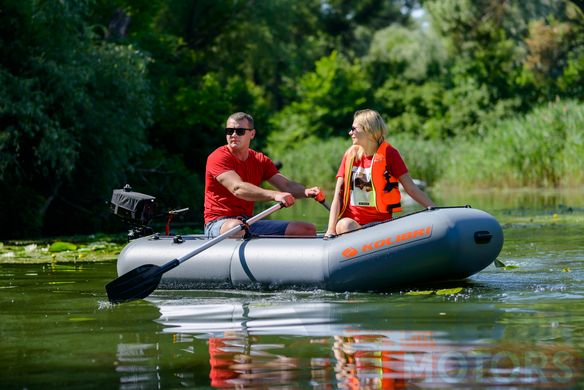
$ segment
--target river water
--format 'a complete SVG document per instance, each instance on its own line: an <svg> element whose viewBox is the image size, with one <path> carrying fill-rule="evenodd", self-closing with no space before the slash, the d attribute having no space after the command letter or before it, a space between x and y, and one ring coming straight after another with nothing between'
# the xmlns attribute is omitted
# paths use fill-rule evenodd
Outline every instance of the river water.
<svg viewBox="0 0 584 390"><path fill-rule="evenodd" d="M465 195L465 203L454 194L443 197L454 204L469 204L495 214L504 228L505 241L498 268L494 264L465 281L382 294L354 293L334 293L323 291L155 291L148 299L114 306L108 304L103 286L115 277L115 263L41 264L0 264L0 389L70 388L106 389L210 388L384 388L583 388L582 361L584 346L584 244L584 199L579 194L526 193ZM300 217L310 215L323 229L327 213L312 205L297 208Z"/></svg>

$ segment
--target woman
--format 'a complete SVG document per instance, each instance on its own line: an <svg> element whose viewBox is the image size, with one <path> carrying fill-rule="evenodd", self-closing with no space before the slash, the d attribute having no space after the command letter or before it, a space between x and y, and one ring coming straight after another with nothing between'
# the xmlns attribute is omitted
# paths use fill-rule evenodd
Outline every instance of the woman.
<svg viewBox="0 0 584 390"><path fill-rule="evenodd" d="M398 151L383 139L388 128L378 112L368 109L356 111L350 133L353 145L345 153L336 176L337 180L329 217L329 222L325 237L326 238L358 229L365 225L392 219L392 213L401 211L399 185L401 183L406 192L416 201L424 207L434 207L435 205L429 197L415 185L409 174L406 166Z"/></svg>

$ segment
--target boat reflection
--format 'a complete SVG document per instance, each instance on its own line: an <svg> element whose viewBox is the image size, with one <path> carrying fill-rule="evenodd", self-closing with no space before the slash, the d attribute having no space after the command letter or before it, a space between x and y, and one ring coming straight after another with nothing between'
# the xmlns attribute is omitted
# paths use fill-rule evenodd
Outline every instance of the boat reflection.
<svg viewBox="0 0 584 390"><path fill-rule="evenodd" d="M493 305L442 305L434 303L392 304L347 301L335 302L288 302L275 300L242 302L242 298L221 300L196 299L150 300L159 310L161 316L154 321L161 326L160 333L172 336L172 345L154 348L172 348L175 359L188 352L194 361L204 360L209 368L206 386L217 388L264 388L278 385L296 388L399 389L414 386L427 388L476 387L484 386L501 388L536 387L568 388L573 386L579 373L579 356L574 350L558 345L546 348L504 340L504 312ZM180 386L190 387L202 385L190 370L176 368L172 373L157 372L158 379L170 375L180 379ZM152 378L152 373L142 366L131 375ZM126 345L119 353L133 350Z"/></svg>

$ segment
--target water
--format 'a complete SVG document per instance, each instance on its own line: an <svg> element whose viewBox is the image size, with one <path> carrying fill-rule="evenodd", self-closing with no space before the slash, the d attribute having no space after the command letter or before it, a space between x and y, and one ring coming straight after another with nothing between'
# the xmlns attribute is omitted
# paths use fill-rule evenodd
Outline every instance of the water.
<svg viewBox="0 0 584 390"><path fill-rule="evenodd" d="M45 265L1 264L0 273L0 389L69 388L100 388L139 389L162 388L261 388L276 387L328 389L345 388L582 388L582 352L584 348L584 260L582 199L563 194L550 201L548 195L504 202L500 197L476 197L471 205L493 212L504 225L505 245L499 258L507 268L491 266L466 281L383 294L281 291L271 292L226 291L157 291L146 300L114 306L107 303L103 286L116 277L114 263L89 263ZM302 213L321 215L317 208Z"/></svg>

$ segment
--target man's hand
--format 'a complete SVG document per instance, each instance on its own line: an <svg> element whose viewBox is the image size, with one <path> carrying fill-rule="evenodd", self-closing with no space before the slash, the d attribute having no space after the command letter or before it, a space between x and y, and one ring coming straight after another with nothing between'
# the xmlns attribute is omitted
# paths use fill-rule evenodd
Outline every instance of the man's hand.
<svg viewBox="0 0 584 390"><path fill-rule="evenodd" d="M311 188L306 188L305 191L305 196L308 198L316 198L320 195L318 194L322 194L322 198L324 199L324 194L319 187L313 187Z"/></svg>
<svg viewBox="0 0 584 390"><path fill-rule="evenodd" d="M274 201L279 202L281 202L285 207L289 207L293 205L295 203L295 199L290 193L284 192L277 192L274 198Z"/></svg>

